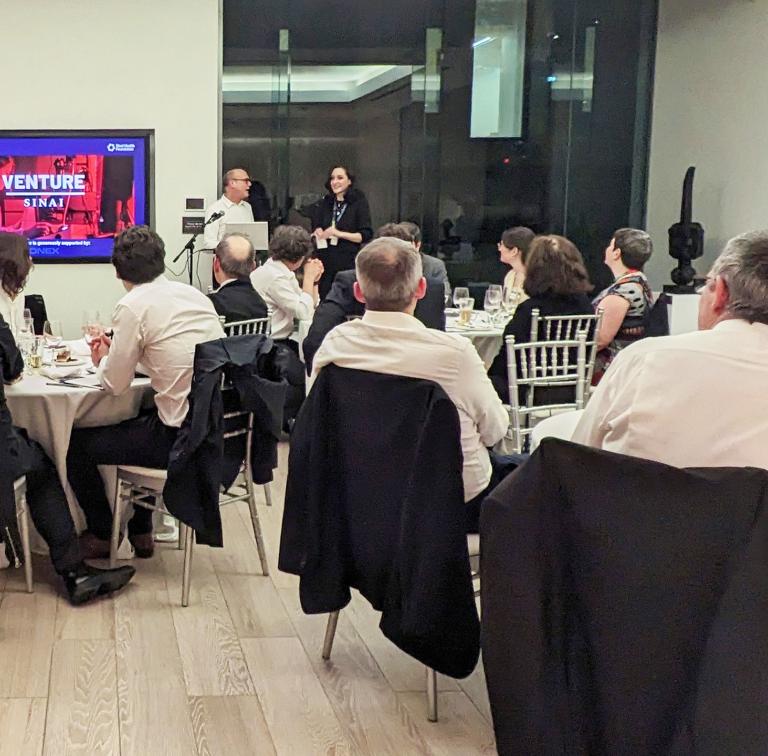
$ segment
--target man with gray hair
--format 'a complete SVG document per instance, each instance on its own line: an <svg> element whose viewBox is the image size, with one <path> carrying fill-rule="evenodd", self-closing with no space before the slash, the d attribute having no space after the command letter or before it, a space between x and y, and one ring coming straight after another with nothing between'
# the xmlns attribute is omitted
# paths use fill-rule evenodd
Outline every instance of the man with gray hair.
<svg viewBox="0 0 768 756"><path fill-rule="evenodd" d="M621 351L596 389L572 438L574 442L681 467L700 466L751 466L768 469L768 269L768 231L757 231L732 238L714 263L700 292L698 331L674 336L644 339Z"/></svg>
<svg viewBox="0 0 768 756"><path fill-rule="evenodd" d="M250 240L244 235L235 233L225 235L216 247L213 265L213 276L219 288L209 296L217 313L228 322L267 317L267 305L251 283L250 274L256 267L255 252Z"/></svg>
<svg viewBox="0 0 768 756"><path fill-rule="evenodd" d="M471 342L463 337L428 328L413 316L417 301L425 295L426 281L422 274L421 257L410 243L391 237L381 237L367 244L357 255L354 295L366 308L363 318L340 324L327 334L314 358L309 388L324 366L332 363L340 367L431 380L440 385L457 407L461 426L464 492L470 528L476 527L480 504L492 482L492 467L488 449L504 436L510 420L488 377L482 362Z"/></svg>

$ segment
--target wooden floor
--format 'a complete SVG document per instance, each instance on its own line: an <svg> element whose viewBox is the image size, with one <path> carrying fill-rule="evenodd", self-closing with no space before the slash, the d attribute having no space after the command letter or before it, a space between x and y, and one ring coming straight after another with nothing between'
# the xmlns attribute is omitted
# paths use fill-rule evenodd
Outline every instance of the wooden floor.
<svg viewBox="0 0 768 756"><path fill-rule="evenodd" d="M298 579L277 571L276 564L287 448L282 447L277 479L273 486L274 507L259 506L270 562L270 578L261 575L246 506L236 504L223 509L225 549L198 548L195 552L190 607L180 606L181 552L166 546L151 560L137 560L137 577L120 596L75 609L58 595L58 585L47 560L35 558L35 594L24 594L21 571L0 570L0 755L55 754L118 754L138 756L180 754L453 754L495 753L482 668L464 681L440 680L439 723L427 722L423 667L393 646L378 630L378 615L358 596L341 614L331 662L323 662L320 653L326 617L302 615L298 601Z"/></svg>

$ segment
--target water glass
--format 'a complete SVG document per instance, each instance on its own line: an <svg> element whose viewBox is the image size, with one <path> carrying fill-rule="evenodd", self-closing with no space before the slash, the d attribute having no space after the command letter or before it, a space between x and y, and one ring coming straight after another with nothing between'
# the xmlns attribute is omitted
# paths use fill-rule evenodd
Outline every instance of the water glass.
<svg viewBox="0 0 768 756"><path fill-rule="evenodd" d="M513 287L505 287L503 293L503 309L510 315L514 314L520 299L520 291Z"/></svg>
<svg viewBox="0 0 768 756"><path fill-rule="evenodd" d="M85 310L82 316L82 330L86 343L90 344L104 333L104 328L101 321L101 317L99 312L94 310Z"/></svg>
<svg viewBox="0 0 768 756"><path fill-rule="evenodd" d="M43 329L43 337L47 345L52 348L61 344L63 340L63 334L61 321L57 320L46 320Z"/></svg>
<svg viewBox="0 0 768 756"><path fill-rule="evenodd" d="M469 289L466 287L456 287L453 292L453 299L454 307L460 308L460 301L464 299L469 298Z"/></svg>
<svg viewBox="0 0 768 756"><path fill-rule="evenodd" d="M502 290L500 285L490 285L485 293L484 306L484 310L489 316L493 324L495 316L498 312L502 303Z"/></svg>

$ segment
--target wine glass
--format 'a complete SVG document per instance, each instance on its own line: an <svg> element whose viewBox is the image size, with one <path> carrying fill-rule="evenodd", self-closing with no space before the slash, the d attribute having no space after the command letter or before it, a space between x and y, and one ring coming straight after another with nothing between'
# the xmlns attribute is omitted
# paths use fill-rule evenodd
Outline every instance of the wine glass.
<svg viewBox="0 0 768 756"><path fill-rule="evenodd" d="M90 345L94 340L101 336L104 332L104 328L101 321L101 317L99 312L95 310L85 310L82 315L82 330L86 343Z"/></svg>
<svg viewBox="0 0 768 756"><path fill-rule="evenodd" d="M520 291L512 286L504 287L503 294L503 308L509 316L513 315L519 302L520 296Z"/></svg>
<svg viewBox="0 0 768 756"><path fill-rule="evenodd" d="M489 316L492 325L495 321L495 317L501 307L502 301L502 288L498 285L490 285L485 293L484 304L484 310Z"/></svg>
<svg viewBox="0 0 768 756"><path fill-rule="evenodd" d="M20 327L20 331L27 334L34 335L34 320L31 313L31 310L27 308L23 309L22 323Z"/></svg>
<svg viewBox="0 0 768 756"><path fill-rule="evenodd" d="M48 347L52 348L60 345L63 340L63 334L61 321L57 320L46 320L43 329L43 337Z"/></svg>
<svg viewBox="0 0 768 756"><path fill-rule="evenodd" d="M469 298L469 291L468 287L455 287L453 293L453 299L454 307L459 308L461 300Z"/></svg>

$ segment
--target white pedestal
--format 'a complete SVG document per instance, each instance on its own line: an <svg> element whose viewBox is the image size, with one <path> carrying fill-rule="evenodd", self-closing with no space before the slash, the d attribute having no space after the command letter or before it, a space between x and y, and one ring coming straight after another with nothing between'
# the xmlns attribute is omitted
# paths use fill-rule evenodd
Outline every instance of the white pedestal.
<svg viewBox="0 0 768 756"><path fill-rule="evenodd" d="M669 294L671 301L669 308L669 313L670 335L692 332L698 330L698 311L700 295L694 294Z"/></svg>

